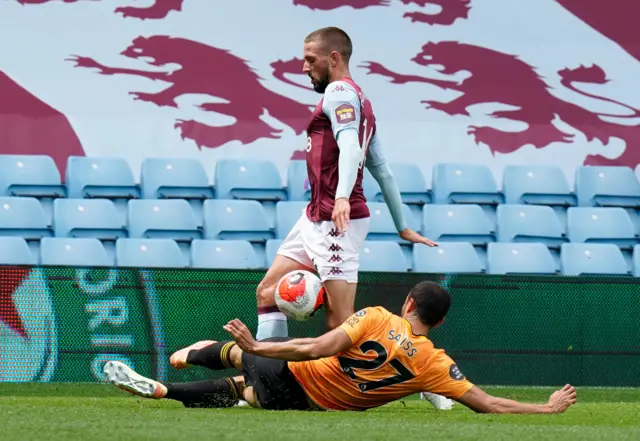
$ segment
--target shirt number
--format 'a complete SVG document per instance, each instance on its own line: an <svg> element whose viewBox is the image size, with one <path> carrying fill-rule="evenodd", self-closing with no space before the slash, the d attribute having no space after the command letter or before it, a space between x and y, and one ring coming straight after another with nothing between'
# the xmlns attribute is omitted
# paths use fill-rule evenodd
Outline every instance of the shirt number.
<svg viewBox="0 0 640 441"><path fill-rule="evenodd" d="M373 371L378 369L387 363L397 371L397 375L388 376L379 380L362 382L358 384L359 389L363 393L381 388L403 383L414 379L415 375L401 362L396 358L388 359L388 354L383 345L376 341L365 341L358 347L363 354L370 352L375 352L378 356L372 360L362 360L339 356L338 358L342 371L349 376L352 380L356 381L359 379L353 369Z"/></svg>
<svg viewBox="0 0 640 441"><path fill-rule="evenodd" d="M362 159L359 164L359 169L363 168L366 158L366 153L372 138L373 134L373 128L370 128L369 132L367 132L367 121L368 120L364 119L363 124L363 132L361 148L362 152Z"/></svg>

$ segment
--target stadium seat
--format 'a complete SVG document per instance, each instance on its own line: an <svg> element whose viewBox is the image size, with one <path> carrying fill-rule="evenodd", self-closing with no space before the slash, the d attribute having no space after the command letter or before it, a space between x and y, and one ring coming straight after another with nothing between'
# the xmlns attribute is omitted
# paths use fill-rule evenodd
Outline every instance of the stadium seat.
<svg viewBox="0 0 640 441"><path fill-rule="evenodd" d="M198 225L190 205L184 200L180 199L158 200L143 199L128 201L128 224L129 236L133 238L139 237L152 238L165 238L188 242L194 239L203 239L203 231Z"/></svg>
<svg viewBox="0 0 640 441"><path fill-rule="evenodd" d="M275 233L275 237L279 239L284 239L289 233L293 227L305 212L308 202L304 201L284 201L276 203Z"/></svg>
<svg viewBox="0 0 640 441"><path fill-rule="evenodd" d="M61 178L59 170L50 156L42 155L0 155L0 196L24 196L57 198L66 196L66 190L65 186L61 184Z"/></svg>
<svg viewBox="0 0 640 441"><path fill-rule="evenodd" d="M139 186L135 182L133 174L125 159L112 157L88 157L70 156L67 161L66 179L68 198L104 198L120 200L140 198L141 194Z"/></svg>
<svg viewBox="0 0 640 441"><path fill-rule="evenodd" d="M432 194L428 189L426 181L423 174L417 165L409 163L389 163L393 175L400 191L403 203L410 205L414 204L422 205L432 202ZM384 200L380 187L368 170L365 167L363 178L363 187L365 192L365 196L369 202L384 202Z"/></svg>
<svg viewBox="0 0 640 441"><path fill-rule="evenodd" d="M181 268L188 267L189 263L178 246L177 242L171 239L151 239L129 238L121 238L116 241L116 265L122 267L127 267L156 268L160 267L169 268Z"/></svg>
<svg viewBox="0 0 640 441"><path fill-rule="evenodd" d="M287 170L287 184L288 200L293 201L309 201L311 197L310 188L308 178L306 161L302 160L291 160Z"/></svg>
<svg viewBox="0 0 640 441"><path fill-rule="evenodd" d="M452 241L468 242L474 245L486 246L486 244L495 241L495 234L485 213L479 205L469 204L463 204L459 205L451 204L443 205L425 205L423 209L423 234L427 237L437 242Z"/></svg>
<svg viewBox="0 0 640 441"><path fill-rule="evenodd" d="M56 237L74 237L95 238L105 240L114 240L121 237L128 237L127 229L113 202L107 199L55 199L53 209L53 227Z"/></svg>
<svg viewBox="0 0 640 441"><path fill-rule="evenodd" d="M503 192L506 204L521 204L567 206L573 206L577 204L577 198L570 188L563 170L558 167L537 165L509 165L504 168L503 177Z"/></svg>
<svg viewBox="0 0 640 441"><path fill-rule="evenodd" d="M608 243L615 244L622 248L629 249L638 243L638 237L627 213L623 208L615 207L570 207L567 214L568 230L568 236L571 242L602 243Z"/></svg>
<svg viewBox="0 0 640 441"><path fill-rule="evenodd" d="M250 242L241 240L202 240L198 239L193 241L191 247L191 266L195 268L228 269L256 269L264 266L259 260Z"/></svg>
<svg viewBox="0 0 640 441"><path fill-rule="evenodd" d="M413 250L413 271L421 273L484 273L483 265L472 244L465 242L443 242L437 247L431 247L421 244L414 245Z"/></svg>
<svg viewBox="0 0 640 441"><path fill-rule="evenodd" d="M41 265L85 267L112 267L115 262L109 257L100 240L93 238L56 238L42 238L40 245Z"/></svg>
<svg viewBox="0 0 640 441"><path fill-rule="evenodd" d="M633 274L636 277L640 277L640 245L636 245L633 250L632 262Z"/></svg>
<svg viewBox="0 0 640 441"><path fill-rule="evenodd" d="M360 271L375 272L407 272L409 266L405 258L400 245L394 242L386 241L365 241L361 249L359 259Z"/></svg>
<svg viewBox="0 0 640 441"><path fill-rule="evenodd" d="M204 230L206 239L224 240L231 239L247 240L251 242L264 242L269 239L275 238L275 233L270 227L263 207L259 202L247 200L205 200L204 205Z"/></svg>
<svg viewBox="0 0 640 441"><path fill-rule="evenodd" d="M401 239L396 228L388 206L383 202L371 202L367 204L370 212L370 222L369 231L366 240L375 241L379 241L383 240L394 241L407 244L410 243ZM404 216L409 227L416 231L422 231L420 221L411 211L408 205L403 204L403 210Z"/></svg>
<svg viewBox="0 0 640 441"><path fill-rule="evenodd" d="M261 160L235 160L227 159L216 162L214 181L217 199L246 199L264 201L279 201L287 199L287 191L282 185L282 180L279 171L273 162Z"/></svg>
<svg viewBox="0 0 640 441"><path fill-rule="evenodd" d="M487 248L487 273L492 274L543 274L552 275L558 273L556 266L551 254L546 246L542 243L490 243Z"/></svg>
<svg viewBox="0 0 640 441"><path fill-rule="evenodd" d="M66 197L66 187L62 184L59 170L50 156L42 155L0 155L0 196L28 196L38 198L43 206L48 222L51 223L52 201L56 198Z"/></svg>
<svg viewBox="0 0 640 441"><path fill-rule="evenodd" d="M0 197L0 236L17 236L32 240L38 240L43 237L49 237L53 236L53 231L48 222L44 211L40 203L36 198L30 197Z"/></svg>
<svg viewBox="0 0 640 441"><path fill-rule="evenodd" d="M270 239L266 241L265 254L266 261L267 267L270 267L274 260L278 250L283 241L280 239Z"/></svg>
<svg viewBox="0 0 640 441"><path fill-rule="evenodd" d="M20 237L0 237L0 265L35 265L39 264L37 256L33 254L26 241L26 240Z"/></svg>
<svg viewBox="0 0 640 441"><path fill-rule="evenodd" d="M559 248L561 244L568 241L561 224L553 209L548 206L524 205L499 205L497 208L497 238L498 242L535 242L542 243L548 247Z"/></svg>
<svg viewBox="0 0 640 441"><path fill-rule="evenodd" d="M201 200L214 198L214 191L203 165L199 160L190 158L146 158L141 165L140 185L143 199L194 199Z"/></svg>
<svg viewBox="0 0 640 441"><path fill-rule="evenodd" d="M595 275L631 275L621 251L616 245L604 243L568 243L562 245L560 258L562 274L566 276Z"/></svg>
<svg viewBox="0 0 640 441"><path fill-rule="evenodd" d="M432 188L435 204L472 204L495 205L504 203L504 196L498 190L496 182L491 171L487 166L474 164L442 163L434 166Z"/></svg>
<svg viewBox="0 0 640 441"><path fill-rule="evenodd" d="M631 168L620 166L585 166L576 168L575 179L575 186L578 199L579 205L584 206L607 206L630 207L640 207L640 183Z"/></svg>

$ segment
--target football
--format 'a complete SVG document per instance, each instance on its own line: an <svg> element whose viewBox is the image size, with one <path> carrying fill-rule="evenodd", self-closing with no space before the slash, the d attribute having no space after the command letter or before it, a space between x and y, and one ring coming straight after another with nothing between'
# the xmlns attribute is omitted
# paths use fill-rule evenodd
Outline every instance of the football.
<svg viewBox="0 0 640 441"><path fill-rule="evenodd" d="M290 272L280 279L276 286L275 295L276 304L280 311L293 320L302 321L308 320L324 303L325 289L320 280L316 275L308 271L302 270Z"/></svg>

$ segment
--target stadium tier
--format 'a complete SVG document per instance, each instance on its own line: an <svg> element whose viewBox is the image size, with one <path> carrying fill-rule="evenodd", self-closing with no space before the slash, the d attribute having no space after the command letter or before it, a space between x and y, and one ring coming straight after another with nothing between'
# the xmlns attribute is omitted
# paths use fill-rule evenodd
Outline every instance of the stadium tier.
<svg viewBox="0 0 640 441"><path fill-rule="evenodd" d="M200 160L180 158L149 158L142 162L139 184L127 162L121 158L91 157L69 157L64 182L52 158L45 156L0 155L0 264L41 264L45 265L256 269L267 268L281 243L304 210L309 196L304 161L291 161L283 187L276 164L259 160L226 160L217 162L212 181ZM640 183L629 167L576 167L573 191L560 168L535 165L506 166L500 187L487 166L454 163L434 165L430 186L417 165L396 163L392 165L405 205L405 214L411 227L441 244L436 248L408 244L399 237L376 181L366 172L363 183L371 214L371 227L361 254L361 266L364 271L486 273L491 274L640 275Z"/></svg>

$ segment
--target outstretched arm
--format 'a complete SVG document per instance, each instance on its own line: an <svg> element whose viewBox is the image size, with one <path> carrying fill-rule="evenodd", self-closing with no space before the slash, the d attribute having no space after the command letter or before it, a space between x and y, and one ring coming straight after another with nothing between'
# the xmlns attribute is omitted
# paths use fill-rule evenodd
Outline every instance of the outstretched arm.
<svg viewBox="0 0 640 441"><path fill-rule="evenodd" d="M466 406L479 413L514 414L544 414L561 413L576 402L577 395L575 388L567 384L561 389L553 393L546 404L537 404L525 403L503 398L491 396L475 385L456 400Z"/></svg>
<svg viewBox="0 0 640 441"><path fill-rule="evenodd" d="M240 320L236 319L229 322L224 328L228 332L232 335L238 346L245 352L265 357L279 359L287 361L301 361L312 360L332 356L344 351L353 345L351 339L347 333L342 328L337 328L317 338L307 338L295 339L283 342L270 342L256 341L247 327Z"/></svg>
<svg viewBox="0 0 640 441"><path fill-rule="evenodd" d="M408 227L403 210L403 205L399 188L388 163L382 152L382 146L376 133L373 137L369 148L365 165L371 174L380 186L385 202L388 206L396 228L402 238L414 243L422 243L429 246L437 246L437 243L425 238Z"/></svg>

